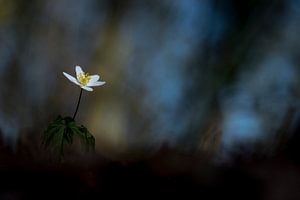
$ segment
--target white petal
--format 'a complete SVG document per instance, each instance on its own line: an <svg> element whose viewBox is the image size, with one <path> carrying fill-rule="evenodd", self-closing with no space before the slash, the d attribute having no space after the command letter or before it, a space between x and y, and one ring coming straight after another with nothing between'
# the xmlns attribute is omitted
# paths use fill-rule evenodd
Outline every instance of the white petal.
<svg viewBox="0 0 300 200"><path fill-rule="evenodd" d="M89 87L85 86L81 86L82 89L89 91L93 91L93 89Z"/></svg>
<svg viewBox="0 0 300 200"><path fill-rule="evenodd" d="M80 85L80 84L75 77L72 76L64 72L63 71L63 75L67 78L72 82L76 84L76 85Z"/></svg>
<svg viewBox="0 0 300 200"><path fill-rule="evenodd" d="M75 67L76 74L77 80L80 74L84 73L81 67L79 66L75 66Z"/></svg>
<svg viewBox="0 0 300 200"><path fill-rule="evenodd" d="M88 84L88 86L92 86L90 87L96 86L100 86L105 84L107 82L101 81L96 81L98 82L93 82Z"/></svg>
<svg viewBox="0 0 300 200"><path fill-rule="evenodd" d="M100 76L98 75L92 75L91 74L89 83L95 82L99 80L100 78Z"/></svg>

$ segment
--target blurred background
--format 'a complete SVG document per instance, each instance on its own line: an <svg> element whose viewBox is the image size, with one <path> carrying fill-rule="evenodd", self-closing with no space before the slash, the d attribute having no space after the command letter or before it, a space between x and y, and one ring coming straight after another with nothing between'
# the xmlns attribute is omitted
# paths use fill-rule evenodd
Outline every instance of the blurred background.
<svg viewBox="0 0 300 200"><path fill-rule="evenodd" d="M127 194L130 188L138 187L141 191L150 192L146 189L158 183L151 191L169 194L198 194L213 198L218 194L237 199L300 199L300 153L300 58L300 0L253 0L249 1L225 0L55 0L48 1L30 0L0 0L0 180L1 184L0 199L31 199L37 193L30 186L24 187L23 182L35 173L33 186L37 187L41 184L58 184L57 188L66 184L77 186L76 192L70 189L71 195L95 195L120 189ZM95 88L94 92L84 92L76 121L86 126L96 138L96 153L92 156L82 155L78 146L74 145L67 154L66 163L57 165L45 159L47 154L41 146L41 136L47 125L58 115L73 116L80 89L62 75L63 71L75 76L74 65L78 65L91 74L100 74L101 80L106 81L104 86Z"/></svg>

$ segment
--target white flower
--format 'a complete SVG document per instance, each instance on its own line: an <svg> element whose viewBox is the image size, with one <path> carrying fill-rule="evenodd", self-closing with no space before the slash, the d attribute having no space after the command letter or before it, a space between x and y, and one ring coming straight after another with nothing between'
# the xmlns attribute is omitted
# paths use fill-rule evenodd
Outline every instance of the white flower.
<svg viewBox="0 0 300 200"><path fill-rule="evenodd" d="M89 91L93 91L93 89L91 87L104 85L107 82L101 81L97 81L100 79L99 75L90 75L87 73L83 72L82 68L79 66L77 66L75 67L76 75L77 78L76 78L64 72L63 71L64 76L70 80L72 82L79 86L83 89Z"/></svg>

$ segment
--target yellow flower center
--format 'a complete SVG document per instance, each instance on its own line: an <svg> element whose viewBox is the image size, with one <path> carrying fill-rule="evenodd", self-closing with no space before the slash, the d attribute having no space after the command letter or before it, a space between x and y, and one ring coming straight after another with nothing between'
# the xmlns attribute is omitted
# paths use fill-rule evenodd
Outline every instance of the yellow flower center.
<svg viewBox="0 0 300 200"><path fill-rule="evenodd" d="M86 86L89 82L91 78L88 73L80 73L78 76L78 80L82 85Z"/></svg>

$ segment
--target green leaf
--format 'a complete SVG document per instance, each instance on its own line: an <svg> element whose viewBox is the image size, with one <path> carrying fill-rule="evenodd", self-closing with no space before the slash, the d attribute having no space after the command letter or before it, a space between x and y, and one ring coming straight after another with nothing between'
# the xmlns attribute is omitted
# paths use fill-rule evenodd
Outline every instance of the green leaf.
<svg viewBox="0 0 300 200"><path fill-rule="evenodd" d="M94 152L95 146L95 140L93 136L85 127L81 125L82 126L74 126L70 127L74 133L75 134L78 136L82 145L86 151L87 152Z"/></svg>
<svg viewBox="0 0 300 200"><path fill-rule="evenodd" d="M74 134L68 127L64 130L66 130L65 134L65 138L64 138L69 145L71 145L73 142L73 136Z"/></svg>
<svg viewBox="0 0 300 200"><path fill-rule="evenodd" d="M58 132L62 132L61 131L66 128L65 127L63 123L62 119L59 115L59 117L49 124L48 128L44 131L43 139L43 143L46 147L50 145L55 138L54 138Z"/></svg>
<svg viewBox="0 0 300 200"><path fill-rule="evenodd" d="M65 144L70 145L72 145L75 136L79 138L82 146L84 148L86 152L94 152L95 146L95 140L92 134L88 131L86 127L77 125L75 121L70 117L67 117L63 118L59 116L49 124L43 135L43 140L42 144L47 148L48 148L53 152L58 155L60 159L64 156L64 146Z"/></svg>
<svg viewBox="0 0 300 200"><path fill-rule="evenodd" d="M83 142L84 140L85 147L87 152L91 151L94 152L95 148L95 139L92 134L88 131L86 127L82 126L80 128L81 133L82 131L84 136Z"/></svg>

